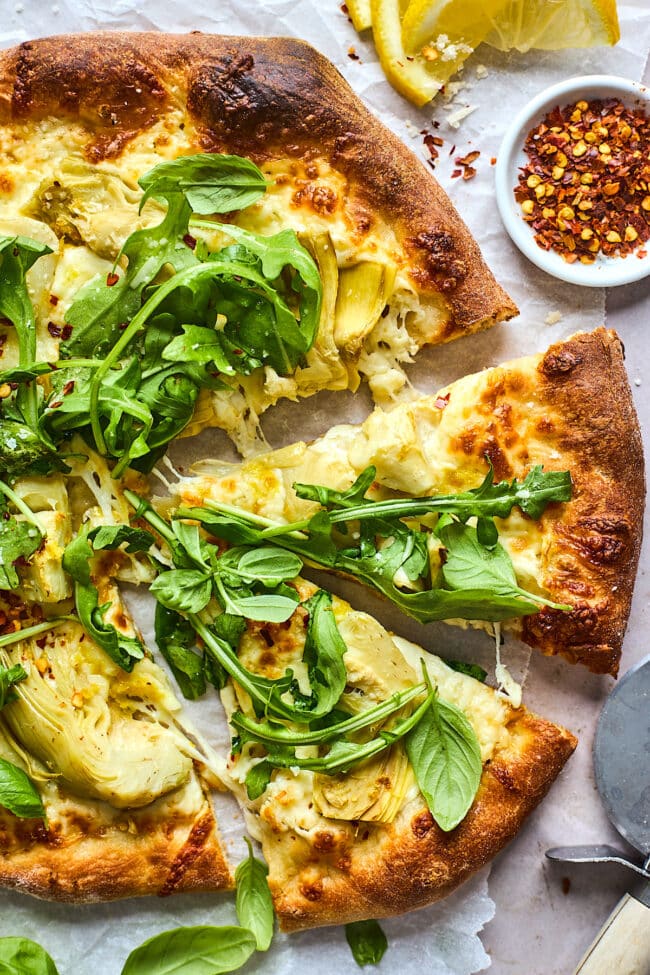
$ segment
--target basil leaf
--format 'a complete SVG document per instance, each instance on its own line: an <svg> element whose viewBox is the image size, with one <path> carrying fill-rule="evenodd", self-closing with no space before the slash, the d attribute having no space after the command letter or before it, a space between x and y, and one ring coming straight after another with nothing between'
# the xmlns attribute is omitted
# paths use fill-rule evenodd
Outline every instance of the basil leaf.
<svg viewBox="0 0 650 975"><path fill-rule="evenodd" d="M441 829L447 832L453 830L465 817L473 802L479 787L482 773L482 763L479 743L471 725L462 711L445 701L434 698L420 722L406 737L405 746L419 788L433 817Z"/></svg>
<svg viewBox="0 0 650 975"><path fill-rule="evenodd" d="M263 546L256 549L250 549L237 553L237 559L234 568L239 575L250 581L259 581L267 585L274 586L283 581L289 581L295 579L303 568L302 560L296 555L271 546ZM229 551L224 558L232 554L233 550Z"/></svg>
<svg viewBox="0 0 650 975"><path fill-rule="evenodd" d="M297 592L295 599L287 596L274 594L267 594L237 597L231 590L228 594L226 610L231 613L235 613L252 620L274 623L284 622L290 618L295 611L298 601Z"/></svg>
<svg viewBox="0 0 650 975"><path fill-rule="evenodd" d="M141 201L140 210L149 197L161 197L167 200L171 194L182 193L193 211L204 215L229 212L236 209L244 209L258 200L265 192L268 184L259 168L250 160L236 155L214 154L195 154L160 163L138 180L139 184L145 192Z"/></svg>
<svg viewBox="0 0 650 975"><path fill-rule="evenodd" d="M24 771L4 759L0 758L0 805L18 817L28 819L45 819L45 812L40 795L33 784Z"/></svg>
<svg viewBox="0 0 650 975"><path fill-rule="evenodd" d="M171 669L185 699L196 700L206 693L206 679L203 659L191 649L197 644L195 634L190 624L181 615L157 602L155 612L155 636L158 647Z"/></svg>
<svg viewBox="0 0 650 975"><path fill-rule="evenodd" d="M251 767L246 775L245 782L247 792L247 796L250 801L254 801L260 797L265 791L271 780L273 767L268 761L264 760L257 763Z"/></svg>
<svg viewBox="0 0 650 975"><path fill-rule="evenodd" d="M58 975L58 971L52 958L40 945L29 939L18 937L2 937L0 941L0 972L4 975Z"/></svg>
<svg viewBox="0 0 650 975"><path fill-rule="evenodd" d="M307 664L312 695L309 704L310 721L329 713L337 704L346 686L347 674L343 658L347 647L339 632L333 611L331 594L324 590L320 590L304 604L309 614L309 621L306 635L303 657Z"/></svg>
<svg viewBox="0 0 650 975"><path fill-rule="evenodd" d="M201 569L208 570L208 566L204 556L204 552L197 525L177 520L172 521L172 530L178 542L192 562ZM179 565L179 568L185 568L185 565ZM178 554L175 549L174 554Z"/></svg>
<svg viewBox="0 0 650 975"><path fill-rule="evenodd" d="M250 840L246 839L250 856L239 864L235 872L237 917L241 926L251 931L255 937L258 951L267 951L274 935L274 912L273 903L267 880L268 870L266 863L255 858Z"/></svg>
<svg viewBox="0 0 650 975"><path fill-rule="evenodd" d="M160 603L170 609L180 612L197 613L204 609L210 600L212 593L212 581L210 575L198 570L176 569L161 573L151 584L150 591Z"/></svg>
<svg viewBox="0 0 650 975"><path fill-rule="evenodd" d="M24 669L19 663L9 668L0 667L0 711L8 703L16 699L17 696L12 689L15 685L26 679L28 675Z"/></svg>
<svg viewBox="0 0 650 975"><path fill-rule="evenodd" d="M181 927L158 935L146 941L129 955L120 975L200 975L217 975L239 969L256 950L256 940L251 932L239 927L231 926L217 927L197 926L193 927Z"/></svg>
<svg viewBox="0 0 650 975"><path fill-rule="evenodd" d="M388 944L386 936L379 924L376 920L367 920L345 924L345 935L356 963L361 967L378 964L387 950Z"/></svg>

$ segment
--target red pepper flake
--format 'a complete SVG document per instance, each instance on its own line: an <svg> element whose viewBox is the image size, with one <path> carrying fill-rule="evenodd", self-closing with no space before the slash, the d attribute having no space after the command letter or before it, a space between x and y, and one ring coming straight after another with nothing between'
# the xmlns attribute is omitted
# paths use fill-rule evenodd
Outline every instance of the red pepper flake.
<svg viewBox="0 0 650 975"><path fill-rule="evenodd" d="M463 171L462 177L464 181L470 180L475 177L477 171L474 167L470 166L466 166Z"/></svg>
<svg viewBox="0 0 650 975"><path fill-rule="evenodd" d="M356 52L354 46L349 46L347 54L348 58L354 61L358 61L360 60L359 56Z"/></svg>
<svg viewBox="0 0 650 975"><path fill-rule="evenodd" d="M434 404L437 409L443 410L448 404L450 398L450 394L449 393L438 396Z"/></svg>
<svg viewBox="0 0 650 975"><path fill-rule="evenodd" d="M340 8L341 12L345 15L350 23L354 23L353 22L349 14L349 10L346 3L342 3L341 5L340 3Z"/></svg>
<svg viewBox="0 0 650 975"><path fill-rule="evenodd" d="M62 328L54 323L50 321L47 326L48 331L52 337L56 338L60 337L62 332Z"/></svg>
<svg viewBox="0 0 650 975"><path fill-rule="evenodd" d="M187 247L192 250L196 249L197 241L191 234L187 233L182 238Z"/></svg>
<svg viewBox="0 0 650 975"><path fill-rule="evenodd" d="M106 280L106 286L110 287L114 286L119 280L119 275L114 272L108 272Z"/></svg>
<svg viewBox="0 0 650 975"><path fill-rule="evenodd" d="M242 355L244 354L242 349L234 349L233 352L233 354L238 355Z"/></svg>
<svg viewBox="0 0 650 975"><path fill-rule="evenodd" d="M66 382L63 388L62 392L64 396L68 395L73 392L75 385L75 380L71 380Z"/></svg>
<svg viewBox="0 0 650 975"><path fill-rule="evenodd" d="M57 305L59 301L59 297L53 294L50 294L49 299L50 305L51 303L54 307L55 306Z"/></svg>
<svg viewBox="0 0 650 975"><path fill-rule="evenodd" d="M61 332L61 337L63 341L67 341L71 335L73 330L73 326L66 324L63 328Z"/></svg>
<svg viewBox="0 0 650 975"><path fill-rule="evenodd" d="M597 255L625 257L634 252L640 255L639 246L650 239L650 120L640 107L629 108L616 98L579 102L552 109L528 135L524 147L529 160L521 170L514 192L516 201L521 205L523 218L535 232L535 242L544 250L556 250L567 263L593 263Z"/></svg>
<svg viewBox="0 0 650 975"><path fill-rule="evenodd" d="M480 151L475 150L470 152L463 157L458 157L454 160L457 165L466 166L470 165L480 157Z"/></svg>
<svg viewBox="0 0 650 975"><path fill-rule="evenodd" d="M387 305L385 305L381 313L381 317L383 318L387 317L390 312L390 307L387 303Z"/></svg>
<svg viewBox="0 0 650 975"><path fill-rule="evenodd" d="M453 156L456 150L456 144L453 144L449 151L449 156Z"/></svg>
<svg viewBox="0 0 650 975"><path fill-rule="evenodd" d="M490 165L492 166L496 165L497 161L497 157L493 156L490 160Z"/></svg>
<svg viewBox="0 0 650 975"><path fill-rule="evenodd" d="M50 405L49 403L50 409L56 409L62 406L62 402L60 399L59 401L52 402Z"/></svg>
<svg viewBox="0 0 650 975"><path fill-rule="evenodd" d="M451 173L451 178L457 178L461 176L462 174L462 170L460 169L456 169Z"/></svg>

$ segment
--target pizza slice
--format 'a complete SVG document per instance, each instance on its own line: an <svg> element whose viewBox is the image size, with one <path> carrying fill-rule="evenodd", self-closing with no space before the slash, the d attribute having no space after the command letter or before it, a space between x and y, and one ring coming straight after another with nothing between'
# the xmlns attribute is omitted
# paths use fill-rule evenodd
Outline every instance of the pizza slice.
<svg viewBox="0 0 650 975"><path fill-rule="evenodd" d="M429 652L386 631L375 619L334 596L331 609L345 646L345 690L336 705L339 723L354 721L364 729L341 743L332 720L328 735L310 730L320 725L274 724L257 717L250 698L235 679L221 693L235 736L225 778L244 808L249 832L261 842L278 920L285 931L394 915L422 907L447 895L490 860L517 834L527 816L543 798L578 743L571 733L517 706L473 676L457 671ZM278 680L288 669L305 667L305 613L298 611L288 624L248 624L239 647L239 662L251 672ZM392 700L394 709L423 679L423 672L436 692L436 709L404 736L403 732L422 697L382 718L380 708ZM350 767L336 763L355 751L373 756ZM298 588L302 599L314 598L315 586L302 581ZM369 743L383 745L385 750L373 752ZM325 744L298 744L319 740Z"/></svg>
<svg viewBox="0 0 650 975"><path fill-rule="evenodd" d="M249 535L290 547L320 567L344 573L374 587L423 623L433 619L502 620L505 628L546 654L559 654L598 673L616 674L640 550L645 484L640 434L623 363L622 346L614 333L600 329L591 334L581 333L551 347L546 353L527 357L460 379L433 396L419 396L386 412L377 408L361 426L338 425L311 444L300 442L256 457L238 466L211 460L196 466L194 476L182 478L174 488L183 505L206 505ZM394 534L405 530L402 518L447 517L450 512L468 524L437 529L427 535L428 559L410 575L406 561L377 568L364 553L365 536L337 535L352 518L349 509L368 526L372 543L383 534L384 542L372 550L375 560L391 529L380 522L392 514ZM388 504L391 500L441 495L428 505ZM309 522L317 511L328 512L325 536L323 521ZM375 510L368 500L386 502ZM481 532L487 548L476 543Z"/></svg>
<svg viewBox="0 0 650 975"><path fill-rule="evenodd" d="M476 243L430 172L364 108L331 64L304 43L294 40L101 32L32 41L0 54L0 233L12 241L17 234L33 242L21 256L34 302L39 338L37 350L18 343L18 322L0 324L4 368L22 367L10 382L27 382L39 375L46 391L45 426L53 443L85 424L70 415L85 376L78 363L96 359L99 372L90 399L101 407L114 402L116 382L143 428L154 427L158 436L145 436L127 459L141 464L171 437L212 423L228 431L243 452L259 445L259 415L281 397L296 399L324 389L354 389L366 377L378 401L390 401L406 380L401 368L424 345L444 342L512 317L517 310L486 268ZM124 452L111 443L111 421L100 408L89 444L119 460ZM153 334L140 346L140 326L123 335L145 304L148 310L137 322ZM134 353L143 365L144 377L127 371ZM58 358L71 361L54 375L45 367ZM193 277L192 269L210 262L213 274ZM62 390L75 381L77 396L63 400ZM177 286L162 292L173 270ZM190 301L181 294L188 273Z"/></svg>
<svg viewBox="0 0 650 975"><path fill-rule="evenodd" d="M166 674L145 649L119 593L118 582L138 583L152 578L151 570L140 560L115 544L90 563L86 560L87 584L77 588L76 601L86 611L74 616L74 580L62 565L62 555L82 524L86 532L102 524L105 531L123 533L130 510L103 460L79 454L71 474L20 479L11 490L2 483L0 497L3 528L0 550L0 884L41 898L77 902L103 901L130 896L230 888L234 881L220 841L209 792L217 785L221 763L205 743L197 741Z"/></svg>

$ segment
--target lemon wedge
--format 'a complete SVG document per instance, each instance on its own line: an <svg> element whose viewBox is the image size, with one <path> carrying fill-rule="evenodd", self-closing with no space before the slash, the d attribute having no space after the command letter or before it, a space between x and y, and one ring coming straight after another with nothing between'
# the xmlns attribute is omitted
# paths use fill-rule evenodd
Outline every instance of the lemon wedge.
<svg viewBox="0 0 650 975"><path fill-rule="evenodd" d="M361 32L371 27L372 22L371 17L371 5L370 0L346 0L346 5L354 26L357 32Z"/></svg>
<svg viewBox="0 0 650 975"><path fill-rule="evenodd" d="M435 52L434 61L441 61L438 67L443 83L456 71L460 65L485 38L494 26L501 9L506 5L507 0L474 0L470 4L464 0L410 0L406 7L402 23L402 38L407 55L415 55L424 52L425 56Z"/></svg>
<svg viewBox="0 0 650 975"><path fill-rule="evenodd" d="M502 51L514 49L525 52L531 49L554 50L569 48L582 48L616 44L621 37L615 0L506 0L494 20L492 29L485 39L488 44Z"/></svg>
<svg viewBox="0 0 650 975"><path fill-rule="evenodd" d="M402 39L402 16L406 16L408 4L397 0L371 0L371 14L374 42L383 69L392 86L419 108L432 99L449 78L456 72L462 63L473 52L473 46L462 42L450 41L449 37L437 32L434 40L417 48L409 43L409 50L405 49ZM431 6L431 0L426 0L424 6ZM491 28L488 24L486 32Z"/></svg>

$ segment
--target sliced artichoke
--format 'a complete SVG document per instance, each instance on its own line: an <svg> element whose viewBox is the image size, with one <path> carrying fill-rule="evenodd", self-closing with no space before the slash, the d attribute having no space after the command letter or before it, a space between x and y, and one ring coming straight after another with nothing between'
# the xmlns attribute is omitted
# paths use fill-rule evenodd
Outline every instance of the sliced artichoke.
<svg viewBox="0 0 650 975"><path fill-rule="evenodd" d="M354 768L346 774L335 776L315 774L314 779L314 801L316 809L327 818L350 821L358 820L387 823L393 820L406 799L408 793L415 781L411 766L400 742L373 759Z"/></svg>
<svg viewBox="0 0 650 975"><path fill-rule="evenodd" d="M180 708L163 672L147 657L137 663L130 675L122 671L82 633L81 627L72 622L51 632L43 648L34 641L26 641L0 653L3 664L22 663L29 677L16 687L17 700L4 707L3 717L16 740L77 795L104 800L117 808L140 808L186 783L192 770L192 745L175 726L174 713Z"/></svg>
<svg viewBox="0 0 650 975"><path fill-rule="evenodd" d="M339 272L339 282L335 313L334 339L337 347L349 355L357 354L365 337L370 333L378 321L392 294L395 282L396 268L388 264L364 261L352 267L343 269Z"/></svg>
<svg viewBox="0 0 650 975"><path fill-rule="evenodd" d="M141 194L137 188L131 188L117 175L88 164L79 157L70 156L63 159L51 177L43 181L24 209L25 214L49 225L57 237L76 245L84 244L101 257L113 261L127 236L134 230L146 224L146 220L138 215L138 206Z"/></svg>

